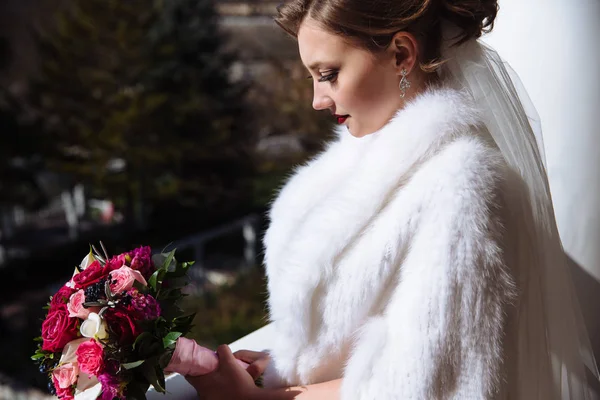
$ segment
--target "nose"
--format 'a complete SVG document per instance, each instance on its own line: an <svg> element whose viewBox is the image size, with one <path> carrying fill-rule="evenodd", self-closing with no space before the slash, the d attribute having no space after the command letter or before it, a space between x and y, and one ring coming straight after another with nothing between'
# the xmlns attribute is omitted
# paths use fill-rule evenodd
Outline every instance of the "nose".
<svg viewBox="0 0 600 400"><path fill-rule="evenodd" d="M313 87L313 101L312 105L315 110L320 111L318 110L332 109L334 103L330 96L326 92L316 81Z"/></svg>

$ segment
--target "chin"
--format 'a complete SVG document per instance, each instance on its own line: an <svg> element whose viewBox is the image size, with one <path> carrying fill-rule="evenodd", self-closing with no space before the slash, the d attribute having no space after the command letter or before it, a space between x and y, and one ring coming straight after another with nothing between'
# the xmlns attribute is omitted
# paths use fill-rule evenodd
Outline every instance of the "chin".
<svg viewBox="0 0 600 400"><path fill-rule="evenodd" d="M368 135L375 132L376 131L360 129L356 129L352 127L348 126L347 128L350 134L355 137L358 138L360 138Z"/></svg>

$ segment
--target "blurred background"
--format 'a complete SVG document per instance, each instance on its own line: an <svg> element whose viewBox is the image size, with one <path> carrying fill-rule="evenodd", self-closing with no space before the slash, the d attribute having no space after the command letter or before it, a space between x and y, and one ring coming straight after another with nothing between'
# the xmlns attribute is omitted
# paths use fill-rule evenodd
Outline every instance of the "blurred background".
<svg viewBox="0 0 600 400"><path fill-rule="evenodd" d="M48 297L69 278L91 245L102 241L111 254L117 254L140 245L177 248L179 260L196 260L185 308L198 314L192 336L206 346L230 343L264 325L266 291L261 251L266 211L278 188L296 165L318 152L330 137L331 126L326 116L311 110L312 87L299 60L296 45L272 22L278 0L0 0L0 399L47 398L46 380L30 359ZM543 144L560 233L571 263L573 277L597 358L600 354L600 153L598 144L600 85L597 73L600 62L600 0L501 0L499 16L492 34L484 38L516 69L538 110L545 135Z"/></svg>
<svg viewBox="0 0 600 400"><path fill-rule="evenodd" d="M157 0L1 0L0 9L0 399L36 398L47 393L45 378L30 360L48 297L69 278L91 245L102 241L111 254L117 254L140 245L151 245L154 249L177 248L178 260L196 260L185 308L198 313L193 336L208 347L231 342L265 324L265 288L260 241L265 227L265 211L289 170L321 148L330 129L327 117L311 110L312 87L298 58L296 45L271 20L278 2L267 1Z"/></svg>

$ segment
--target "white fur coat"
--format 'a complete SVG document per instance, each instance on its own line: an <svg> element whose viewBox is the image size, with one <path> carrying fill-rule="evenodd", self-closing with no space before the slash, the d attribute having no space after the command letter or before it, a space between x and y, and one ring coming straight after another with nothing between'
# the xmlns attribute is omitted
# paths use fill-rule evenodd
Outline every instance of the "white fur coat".
<svg viewBox="0 0 600 400"><path fill-rule="evenodd" d="M361 138L352 137L344 127L324 152L295 172L272 205L269 228L264 239L268 281L270 318L278 335L270 346L272 362L265 374L265 386L272 387L309 384L342 378L342 400L418 399L489 399L510 398L510 336L508 328L515 298L515 273L508 266L511 224L506 213L508 169L497 149L489 145L475 109L466 96L450 88L435 88L413 100L379 131Z"/></svg>

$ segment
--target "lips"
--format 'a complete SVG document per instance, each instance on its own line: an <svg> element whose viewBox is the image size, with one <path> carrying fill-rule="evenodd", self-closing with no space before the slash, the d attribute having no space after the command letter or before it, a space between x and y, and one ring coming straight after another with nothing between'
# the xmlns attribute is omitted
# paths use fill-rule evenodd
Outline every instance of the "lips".
<svg viewBox="0 0 600 400"><path fill-rule="evenodd" d="M343 124L349 116L350 115L337 115L337 114L333 116L336 118L338 124Z"/></svg>

